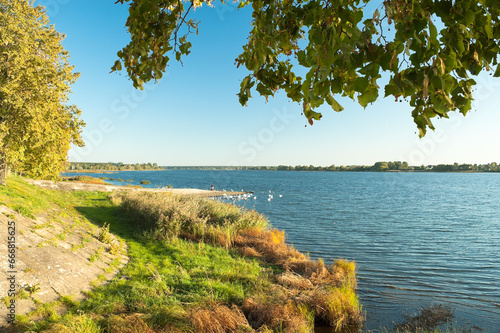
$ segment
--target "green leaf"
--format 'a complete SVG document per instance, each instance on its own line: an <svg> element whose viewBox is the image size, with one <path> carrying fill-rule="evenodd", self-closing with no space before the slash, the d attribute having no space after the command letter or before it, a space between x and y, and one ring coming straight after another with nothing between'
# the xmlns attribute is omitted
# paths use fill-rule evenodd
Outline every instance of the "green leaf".
<svg viewBox="0 0 500 333"><path fill-rule="evenodd" d="M434 41L432 42L437 41L437 34L438 34L436 26L430 21L429 22L429 29L431 40Z"/></svg>
<svg viewBox="0 0 500 333"><path fill-rule="evenodd" d="M343 111L344 109L334 98L331 94L328 94L325 98L325 99L330 106L331 106L334 111L339 112Z"/></svg>
<svg viewBox="0 0 500 333"><path fill-rule="evenodd" d="M500 77L500 64L498 64L495 72L493 76L496 77Z"/></svg>
<svg viewBox="0 0 500 333"><path fill-rule="evenodd" d="M362 93L366 90L369 84L369 81L367 77L359 77L354 80L353 87L355 91Z"/></svg>
<svg viewBox="0 0 500 333"><path fill-rule="evenodd" d="M120 61L118 60L116 60L114 66L114 67L116 71L120 71L122 70L122 66Z"/></svg>
<svg viewBox="0 0 500 333"><path fill-rule="evenodd" d="M321 119L322 115L321 113L316 112L311 109L311 105L308 103L304 103L303 107L303 111L306 118L310 120L312 119L319 120Z"/></svg>
<svg viewBox="0 0 500 333"><path fill-rule="evenodd" d="M358 100L359 104L365 108L368 104L373 102L377 100L378 96L378 90L375 86L371 86L363 93L359 95L358 96Z"/></svg>
<svg viewBox="0 0 500 333"><path fill-rule="evenodd" d="M487 35L489 39L493 39L493 26L491 16L488 12L486 23L484 28Z"/></svg>

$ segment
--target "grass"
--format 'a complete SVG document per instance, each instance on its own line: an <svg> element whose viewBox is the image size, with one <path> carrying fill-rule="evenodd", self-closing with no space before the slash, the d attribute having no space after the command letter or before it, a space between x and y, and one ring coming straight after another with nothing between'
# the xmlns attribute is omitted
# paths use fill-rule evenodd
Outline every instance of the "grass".
<svg viewBox="0 0 500 333"><path fill-rule="evenodd" d="M26 217L32 218L36 215L40 215L52 211L56 206L63 215L66 208L71 207L67 199L68 196L65 193L56 191L48 191L35 186L31 186L21 179L20 177L13 176L7 178L7 186L0 187L0 204L3 204L11 208L20 214Z"/></svg>
<svg viewBox="0 0 500 333"><path fill-rule="evenodd" d="M90 184L103 185L109 185L111 184L105 182L104 180L108 179L105 177L94 177L83 175L76 175L78 176L68 177L62 177L63 182L64 181L68 181L82 183Z"/></svg>
<svg viewBox="0 0 500 333"><path fill-rule="evenodd" d="M342 260L327 266L323 261L314 261L286 244L284 232L270 228L266 219L254 211L246 211L231 205L203 199L145 192L109 195L101 192L64 192L64 203L59 199L60 192L37 189L23 183L44 200L31 207L35 213L39 207L65 209L66 213L84 222L90 222L99 227L99 238L111 248L116 236L126 241L130 260L115 279L88 292L85 300L76 302L64 297L55 303L41 305L32 313L18 318L16 330L20 332L200 332L312 332L316 321L327 323L338 331L355 327L362 321L361 310L356 293L355 264ZM104 249L91 254L90 261L101 260Z"/></svg>

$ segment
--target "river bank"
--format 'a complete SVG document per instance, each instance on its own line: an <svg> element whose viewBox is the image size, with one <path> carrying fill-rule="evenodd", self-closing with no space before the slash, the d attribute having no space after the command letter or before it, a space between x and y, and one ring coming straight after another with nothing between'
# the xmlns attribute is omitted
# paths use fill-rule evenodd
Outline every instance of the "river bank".
<svg viewBox="0 0 500 333"><path fill-rule="evenodd" d="M355 268L353 263L338 261L331 265L310 259L285 243L285 233L269 228L265 218L253 211L243 211L235 206L185 195L176 195L166 192L136 190L113 192L76 190L64 192L37 188L14 176L0 194L3 203L18 212L36 217L52 211L46 228L58 225L57 214L69 214L74 219L97 228L92 237L103 244L99 253L95 252L87 259L87 263L100 262L111 250L112 236L127 244L129 262L114 279L85 293L86 299L79 300L70 295L65 295L57 300L45 303L39 299L44 290L34 290L30 293L21 293L14 299L29 298L35 305L35 310L26 314L17 316L14 331L80 332L128 332L132 326L141 332L221 332L243 330L247 332L299 332L312 331L316 319L340 330L360 321L360 308L355 291ZM59 243L47 244L47 249L59 248ZM44 197L44 207L36 205ZM18 286L18 290L25 290L23 286Z"/></svg>

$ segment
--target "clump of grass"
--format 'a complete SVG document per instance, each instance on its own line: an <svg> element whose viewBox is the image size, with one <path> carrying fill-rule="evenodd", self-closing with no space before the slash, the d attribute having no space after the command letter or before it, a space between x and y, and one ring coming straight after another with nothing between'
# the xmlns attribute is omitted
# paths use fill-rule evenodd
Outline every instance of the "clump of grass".
<svg viewBox="0 0 500 333"><path fill-rule="evenodd" d="M110 254L115 255L119 254L121 251L121 245L117 238L109 232L109 223L105 222L101 228L99 230L98 240L107 245L108 245L108 250Z"/></svg>
<svg viewBox="0 0 500 333"><path fill-rule="evenodd" d="M41 213L52 212L54 205L63 209L67 208L71 204L71 200L63 193L59 191L52 191L43 189L29 184L20 177L18 176L11 176L6 178L7 186L0 187L0 202L16 211L25 217L32 218ZM9 215L10 218L14 219L14 215Z"/></svg>
<svg viewBox="0 0 500 333"><path fill-rule="evenodd" d="M148 180L142 180L141 179L140 184L150 184L152 183Z"/></svg>
<svg viewBox="0 0 500 333"><path fill-rule="evenodd" d="M109 223L107 223L105 222L101 228L99 230L98 240L103 243L108 244L113 240L113 238L109 231Z"/></svg>
<svg viewBox="0 0 500 333"><path fill-rule="evenodd" d="M213 304L206 307L197 308L193 309L189 315L192 325L197 333L224 332L253 332L244 314L238 307L234 305L230 308L222 304Z"/></svg>
<svg viewBox="0 0 500 333"><path fill-rule="evenodd" d="M54 333L99 333L104 332L100 326L97 322L92 315L86 314L82 314L80 315L73 315L65 317L62 323L56 323L43 332Z"/></svg>
<svg viewBox="0 0 500 333"><path fill-rule="evenodd" d="M306 306L302 304L298 305L291 301L283 300L268 302L261 300L257 301L251 298L247 298L242 307L244 312L253 328L258 330L258 332L297 332L310 333L314 332L314 313Z"/></svg>
<svg viewBox="0 0 500 333"><path fill-rule="evenodd" d="M108 322L108 325L110 329L110 332L131 333L155 333L156 331L151 328L143 319L143 315L136 313L126 316L118 316L116 315L112 316Z"/></svg>
<svg viewBox="0 0 500 333"><path fill-rule="evenodd" d="M28 284L26 284L23 289L27 291L29 294L31 296L38 292L41 289L39 285L37 284L32 285Z"/></svg>

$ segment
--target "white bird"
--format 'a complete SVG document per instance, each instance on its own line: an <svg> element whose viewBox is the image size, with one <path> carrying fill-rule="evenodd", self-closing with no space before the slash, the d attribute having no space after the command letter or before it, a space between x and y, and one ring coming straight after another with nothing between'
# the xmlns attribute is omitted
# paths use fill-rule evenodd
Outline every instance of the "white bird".
<svg viewBox="0 0 500 333"><path fill-rule="evenodd" d="M279 195L280 198L282 198L282 195Z"/></svg>

